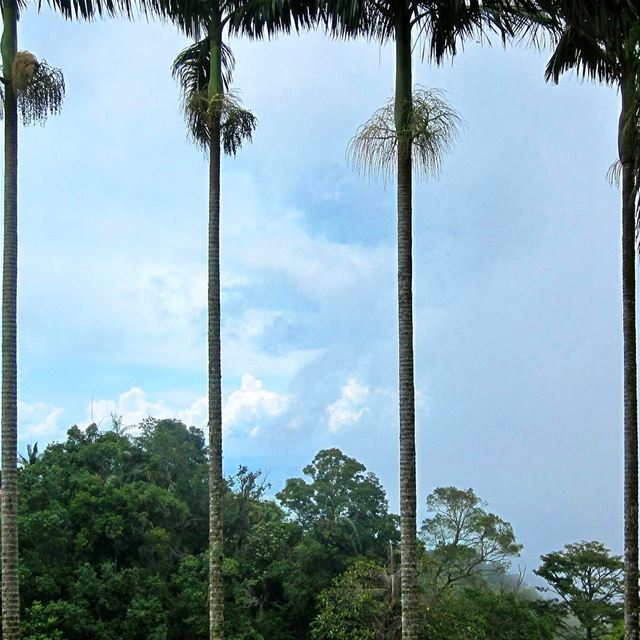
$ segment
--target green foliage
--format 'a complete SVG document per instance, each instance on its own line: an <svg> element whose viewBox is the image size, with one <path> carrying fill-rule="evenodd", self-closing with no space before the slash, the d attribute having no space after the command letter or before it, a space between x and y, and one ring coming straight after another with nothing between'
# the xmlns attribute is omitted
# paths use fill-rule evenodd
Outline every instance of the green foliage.
<svg viewBox="0 0 640 640"><path fill-rule="evenodd" d="M549 590L558 595L562 604L580 623L585 630L590 631L595 639L609 632L622 618L623 565L621 557L612 555L601 542L583 542L565 545L564 550L552 552L541 557L542 565L534 572L548 582Z"/></svg>
<svg viewBox="0 0 640 640"><path fill-rule="evenodd" d="M251 141L257 124L257 119L250 111L242 107L238 98L229 92L235 62L231 51L225 44L221 44L223 94L210 96L209 89L211 52L209 38L205 38L183 50L173 62L173 75L180 85L187 128L192 141L207 151L210 146L214 129L219 126L223 151L227 154L235 156L245 140Z"/></svg>
<svg viewBox="0 0 640 640"><path fill-rule="evenodd" d="M366 467L356 460L345 455L338 448L319 451L311 464L302 469L310 481L300 478L289 479L284 488L277 496L280 501L292 514L305 531L310 533L326 547L342 555L385 557L388 542L398 540L397 520L388 513L388 505L385 492L374 473L366 472Z"/></svg>
<svg viewBox="0 0 640 640"><path fill-rule="evenodd" d="M463 490L452 487L440 487L427 497L427 510L430 515L422 522L421 535L427 550L423 563L424 577L432 591L439 592L461 584L476 584L489 574L503 572L509 567L511 558L518 555L522 547L516 540L511 525L496 515L486 511L487 504L478 497L472 489Z"/></svg>
<svg viewBox="0 0 640 640"><path fill-rule="evenodd" d="M19 471L21 556L22 637L29 640L208 640L207 455L203 433L173 420L146 420L127 434L120 424L103 433L94 424L83 430L72 426L65 442L52 445ZM305 639L394 640L399 630L399 596L395 554L388 551L397 543L397 518L388 513L386 496L377 478L359 462L335 448L319 452L300 478L290 478L276 500L269 497L270 488L261 473L242 467L226 480L224 553L225 636L231 640L298 640ZM493 590L485 581L472 581L477 588L446 589L436 593L428 588L431 564L422 564L421 623L425 640L551 640L567 607ZM460 555L450 553L445 514L465 513L467 527L460 537L472 549L477 522L484 522L485 543L511 528L487 512L473 492L443 487L431 496L430 532L439 532L443 553L431 543L425 557L451 564L447 571L460 567Z"/></svg>
<svg viewBox="0 0 640 640"><path fill-rule="evenodd" d="M553 640L562 625L562 616L558 608L542 601L524 598L515 593L496 592L486 588L471 589L467 588L433 597L422 595L420 607L420 637L426 640ZM319 599L319 612L312 625L311 637L318 640L393 640L400 637L399 602L393 597L389 573L381 564L369 561L363 561L355 564L335 580L329 588L322 593Z"/></svg>
<svg viewBox="0 0 640 640"><path fill-rule="evenodd" d="M128 434L116 420L113 431L100 432L95 424L84 430L72 426L64 443L53 444L20 469L21 594L24 638L35 640L139 640L206 640L208 636L207 582L208 483L206 446L202 432L173 420L146 420ZM335 450L315 459L316 488L298 502L301 511L309 515L304 526L266 495L269 487L260 473L241 467L227 482L225 498L225 637L248 640L295 640L306 637L318 594L361 552L373 556L395 532L395 519L388 514L384 492L373 474L365 474L363 465ZM313 496L327 496L340 483L346 488L330 511L315 511ZM345 522L329 523L340 515Z"/></svg>
<svg viewBox="0 0 640 640"><path fill-rule="evenodd" d="M612 631L602 636L602 640L624 640L624 622L620 621L613 629Z"/></svg>
<svg viewBox="0 0 640 640"><path fill-rule="evenodd" d="M546 606L544 602L523 598L514 593L502 593L483 588L481 589L466 589L445 595L435 600L428 601L423 607L423 633L426 640L554 640L563 620L558 611Z"/></svg>
<svg viewBox="0 0 640 640"><path fill-rule="evenodd" d="M319 613L312 625L311 637L316 640L390 640L398 636L400 630L399 603L393 601L389 580L384 568L380 564L373 561L359 561L333 581L332 585L321 594L318 603Z"/></svg>

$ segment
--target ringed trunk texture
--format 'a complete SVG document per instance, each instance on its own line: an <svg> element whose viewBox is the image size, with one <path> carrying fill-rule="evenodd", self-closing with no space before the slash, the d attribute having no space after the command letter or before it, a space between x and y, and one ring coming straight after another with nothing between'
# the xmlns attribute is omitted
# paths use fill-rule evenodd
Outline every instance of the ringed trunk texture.
<svg viewBox="0 0 640 640"><path fill-rule="evenodd" d="M619 154L622 167L622 277L623 323L624 455L624 610L625 640L639 640L638 554L638 450L637 403L636 319L635 268L635 241L636 223L635 218L634 133L627 116L632 110L632 82L622 80L622 108L619 127Z"/></svg>
<svg viewBox="0 0 640 640"><path fill-rule="evenodd" d="M209 470L209 604L210 640L224 640L223 550L223 490L222 451L222 399L221 376L221 321L220 288L220 188L221 142L220 113L212 114L209 178L208 269L208 382ZM211 78L209 86L209 97L222 94L221 69L221 33L219 13L212 21L210 28L211 50Z"/></svg>
<svg viewBox="0 0 640 640"><path fill-rule="evenodd" d="M416 640L418 636L418 593L417 570L415 411L413 333L412 285L412 140L410 128L412 89L411 60L411 30L408 6L403 0L396 26L396 73L395 122L398 141L397 178L398 271L399 366L399 421L400 469L401 567L401 607L403 640Z"/></svg>
<svg viewBox="0 0 640 640"><path fill-rule="evenodd" d="M2 493L1 503L2 523L1 531L2 553L2 637L6 640L17 640L19 636L19 586L18 563L17 482L17 254L18 247L17 218L18 127L16 98L10 78L12 64L17 48L17 15L15 3L10 2L4 5L3 16L4 26L1 45L4 76L8 81L4 86L5 98L4 110L5 130L4 218L2 305Z"/></svg>

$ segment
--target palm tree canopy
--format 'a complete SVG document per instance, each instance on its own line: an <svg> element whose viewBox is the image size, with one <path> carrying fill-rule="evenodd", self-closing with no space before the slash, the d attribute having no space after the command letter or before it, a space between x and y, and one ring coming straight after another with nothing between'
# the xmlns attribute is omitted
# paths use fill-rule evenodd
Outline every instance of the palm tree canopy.
<svg viewBox="0 0 640 640"><path fill-rule="evenodd" d="M639 51L640 23L640 0L537 0L532 16L546 21L554 33L555 48L546 68L545 77L556 82L563 73L574 68L581 76L609 84L618 84L622 78L623 72L633 66L637 74L640 61Z"/></svg>
<svg viewBox="0 0 640 640"><path fill-rule="evenodd" d="M163 0L125 0L46 0L47 5L67 19L75 19L92 20L100 17L122 15L132 17L134 8L138 7L144 14L151 14L168 15L163 6ZM0 11L4 12L4 6L11 4L17 5L19 15L27 6L29 0L0 0ZM39 11L43 4L42 0L36 0L36 6Z"/></svg>
<svg viewBox="0 0 640 640"><path fill-rule="evenodd" d="M423 45L422 53L438 64L447 56L456 54L461 42L468 38L486 39L491 32L498 33L503 40L516 32L520 14L520 3L514 0L320 0L320 14L328 31L339 37L347 37L361 35L379 40L383 42L394 39L399 12L408 10L411 26L416 28Z"/></svg>
<svg viewBox="0 0 640 640"><path fill-rule="evenodd" d="M274 36L278 33L288 33L293 29L298 30L310 27L316 23L319 13L319 0L141 0L161 3L160 13L172 20L188 35L198 39L207 31L208 26L215 16L219 20L222 28L227 27L231 34L242 35L257 39Z"/></svg>
<svg viewBox="0 0 640 640"><path fill-rule="evenodd" d="M252 113L241 106L239 100L229 91L235 62L230 47L222 43L222 59L223 71L222 75L224 94L209 97L208 90L211 70L210 63L210 53L209 38L204 38L183 50L174 61L171 73L180 85L183 107L190 139L207 151L211 143L211 117L215 112L220 116L221 140L225 154L235 155L242 145L243 140L251 140L257 123Z"/></svg>

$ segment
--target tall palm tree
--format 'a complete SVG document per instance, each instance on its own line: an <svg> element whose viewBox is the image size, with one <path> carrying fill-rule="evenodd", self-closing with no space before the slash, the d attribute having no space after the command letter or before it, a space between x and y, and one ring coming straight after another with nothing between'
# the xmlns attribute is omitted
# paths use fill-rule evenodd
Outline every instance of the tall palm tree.
<svg viewBox="0 0 640 640"><path fill-rule="evenodd" d="M18 248L17 227L18 115L21 114L24 124L45 121L49 114L59 113L64 95L64 80L61 72L36 59L31 53L17 50L17 9L4 5L3 10L4 27L0 45L2 60L2 113L5 123L4 222L2 292L2 397L1 408L2 430L1 441L2 455L1 532L2 554L2 618L3 638L13 640L18 638L19 628L18 526L17 519L17 325L16 317L17 301L17 252Z"/></svg>
<svg viewBox="0 0 640 640"><path fill-rule="evenodd" d="M223 53L228 50L223 47L220 13L211 24L207 37L181 53L174 63L174 74L180 81L190 136L209 152L208 308L208 390L209 404L208 413L209 435L209 605L210 639L223 638L224 632L222 567L223 559L223 504L222 431L221 345L220 328L220 187L221 145L227 153L234 155L244 140L251 138L256 122L254 115L241 107L225 90L222 71Z"/></svg>
<svg viewBox="0 0 640 640"><path fill-rule="evenodd" d="M396 57L393 114L395 165L397 178L397 245L398 277L400 489L402 640L415 640L418 636L418 591L417 568L415 411L412 288L412 187L413 151L416 145L415 125L422 112L413 101L412 58L415 33L423 38L424 52L437 64L448 54L455 55L460 40L471 35L482 34L487 27L496 27L505 33L507 25L503 12L509 5L508 0L389 0L324 0L321 4L325 22L332 33L342 36L362 35L380 40L394 42Z"/></svg>
<svg viewBox="0 0 640 640"><path fill-rule="evenodd" d="M555 48L546 68L545 77L556 82L564 72L574 69L584 77L620 88L621 103L618 128L618 167L622 185L622 277L624 433L624 562L625 640L639 640L638 551L638 439L637 416L636 299L635 267L636 211L639 182L640 146L638 113L640 106L640 58L638 54L640 43L640 3L636 0L539 0L531 14L552 28Z"/></svg>
<svg viewBox="0 0 640 640"><path fill-rule="evenodd" d="M0 100L5 123L4 156L4 212L2 292L2 355L1 448L2 482L1 503L2 523L0 531L2 550L2 637L6 640L16 640L19 636L19 604L17 494L17 273L18 232L17 205L18 156L18 116L20 112L24 124L44 121L48 115L59 112L64 94L64 82L61 72L36 59L31 53L18 51L18 24L20 13L26 6L25 0L0 0L3 28L0 44L2 71ZM122 13L131 15L131 0L49 0L50 6L67 18L91 19L99 15ZM154 6L154 0L138 0L139 6L146 11L155 6L160 13L160 3Z"/></svg>
<svg viewBox="0 0 640 640"><path fill-rule="evenodd" d="M244 140L250 140L256 124L255 116L241 106L228 90L233 62L230 50L223 42L225 30L258 38L310 24L315 13L314 3L301 0L210 0L194 4L176 0L171 9L174 18L188 34L204 37L181 53L174 63L173 71L181 86L190 136L209 153L208 272L208 397L209 455L209 614L210 640L220 640L224 637L223 584L223 493L224 489L222 459L221 312L220 305L220 229L221 151L234 156Z"/></svg>

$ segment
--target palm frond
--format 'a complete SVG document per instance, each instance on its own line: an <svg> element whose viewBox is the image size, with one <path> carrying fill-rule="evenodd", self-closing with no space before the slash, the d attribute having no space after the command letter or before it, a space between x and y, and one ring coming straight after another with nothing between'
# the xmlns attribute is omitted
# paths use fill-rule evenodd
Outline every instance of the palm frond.
<svg viewBox="0 0 640 640"><path fill-rule="evenodd" d="M181 51L172 63L172 75L179 85L183 99L197 92L208 89L210 74L210 43L208 38L204 38ZM222 43L223 88L226 92L230 87L235 66L235 61L232 51L226 44Z"/></svg>
<svg viewBox="0 0 640 640"><path fill-rule="evenodd" d="M288 33L293 30L298 31L304 28L310 28L318 22L320 14L320 0L226 0L223 4L223 11L226 15L230 33L245 35L255 39L270 37L278 33Z"/></svg>
<svg viewBox="0 0 640 640"><path fill-rule="evenodd" d="M46 4L67 19L75 19L92 20L99 17L121 15L128 17L132 17L133 13L133 3L129 0L47 0ZM43 4L42 0L37 0L37 5L39 11ZM26 0L20 0L20 4L26 5ZM143 1L140 6L145 6Z"/></svg>
<svg viewBox="0 0 640 640"><path fill-rule="evenodd" d="M237 97L230 93L209 97L207 91L203 90L193 93L185 103L185 114L189 136L193 142L207 151L212 141L212 126L215 121L219 121L222 146L226 154L235 156L245 140L251 141L253 133L257 125L257 119L250 111L242 107Z"/></svg>
<svg viewBox="0 0 640 640"><path fill-rule="evenodd" d="M608 182L611 186L619 187L621 182L622 170L622 164L618 158L617 160L612 163L607 171L606 178Z"/></svg>
<svg viewBox="0 0 640 640"><path fill-rule="evenodd" d="M545 70L545 79L558 82L561 75L570 70L575 69L580 76L609 84L619 81L621 74L621 64L614 54L601 42L594 38L586 36L583 32L571 26L567 26L560 37Z"/></svg>
<svg viewBox="0 0 640 640"><path fill-rule="evenodd" d="M223 80L224 95L210 97L208 92L210 73L210 52L209 39L205 38L183 50L174 61L172 68L172 74L180 86L183 107L190 139L205 149L210 146L212 117L220 118L220 122L223 147L226 153L235 155L244 139L250 139L255 126L255 117L248 111L240 106L239 100L228 92L235 63L231 49L223 43L222 48Z"/></svg>
<svg viewBox="0 0 640 640"><path fill-rule="evenodd" d="M422 176L437 175L440 171L444 155L450 150L459 135L459 131L463 123L461 116L444 98L441 90L417 88L413 92L411 108L410 135L412 143L414 170ZM394 101L390 100L381 108L357 131L349 146L348 155L352 163L362 171L376 175L380 175L385 179L390 178L396 166L398 140L394 120Z"/></svg>

